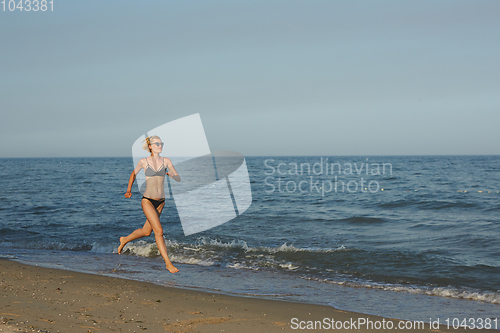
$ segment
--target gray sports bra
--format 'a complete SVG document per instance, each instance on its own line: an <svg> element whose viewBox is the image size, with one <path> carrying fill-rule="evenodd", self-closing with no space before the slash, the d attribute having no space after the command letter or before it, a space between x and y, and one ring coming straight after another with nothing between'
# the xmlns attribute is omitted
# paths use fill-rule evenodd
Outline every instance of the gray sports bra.
<svg viewBox="0 0 500 333"><path fill-rule="evenodd" d="M145 172L145 176L148 177L152 177L157 176L164 177L166 173L166 168L163 162L161 168L157 171L151 166L150 166L148 161L146 157L147 165Z"/></svg>

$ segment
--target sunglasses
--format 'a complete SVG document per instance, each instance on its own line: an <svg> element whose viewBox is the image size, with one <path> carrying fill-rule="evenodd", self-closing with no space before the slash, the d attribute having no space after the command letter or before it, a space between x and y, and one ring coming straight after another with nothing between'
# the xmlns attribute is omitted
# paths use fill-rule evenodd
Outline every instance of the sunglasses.
<svg viewBox="0 0 500 333"><path fill-rule="evenodd" d="M159 146L163 147L164 146L164 142L154 142L156 143L151 143L151 145L156 145L157 147L161 147Z"/></svg>

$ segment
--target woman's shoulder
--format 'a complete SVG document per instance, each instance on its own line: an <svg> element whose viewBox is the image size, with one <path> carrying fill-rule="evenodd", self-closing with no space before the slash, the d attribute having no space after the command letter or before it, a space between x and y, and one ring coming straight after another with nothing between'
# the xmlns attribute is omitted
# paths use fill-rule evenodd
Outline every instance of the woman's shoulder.
<svg viewBox="0 0 500 333"><path fill-rule="evenodd" d="M147 165L147 158L143 158L139 160L137 164L139 166L143 167Z"/></svg>

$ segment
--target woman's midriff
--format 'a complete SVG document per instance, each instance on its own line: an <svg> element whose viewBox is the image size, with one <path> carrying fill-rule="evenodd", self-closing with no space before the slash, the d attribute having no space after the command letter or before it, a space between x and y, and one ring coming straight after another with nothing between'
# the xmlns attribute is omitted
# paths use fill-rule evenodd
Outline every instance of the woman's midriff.
<svg viewBox="0 0 500 333"><path fill-rule="evenodd" d="M143 195L150 198L156 199L160 199L165 197L164 190L164 177L161 177L156 176L152 177L147 177L146 180L146 189Z"/></svg>

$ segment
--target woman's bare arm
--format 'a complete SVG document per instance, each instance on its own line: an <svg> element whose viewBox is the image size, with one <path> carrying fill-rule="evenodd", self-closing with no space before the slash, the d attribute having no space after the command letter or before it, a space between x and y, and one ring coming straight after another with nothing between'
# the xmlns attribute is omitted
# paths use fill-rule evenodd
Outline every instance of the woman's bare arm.
<svg viewBox="0 0 500 333"><path fill-rule="evenodd" d="M124 195L126 198L130 198L132 195L132 191L131 193L132 187L132 186L136 178L137 173L142 169L143 169L145 161L143 160L145 159L141 159L138 163L136 168L132 171L131 175L130 175L128 184L127 191Z"/></svg>
<svg viewBox="0 0 500 333"><path fill-rule="evenodd" d="M170 171L165 174L172 178L178 182L182 181L180 176L175 169L170 159L169 158L165 158L165 161L167 166L169 170Z"/></svg>

